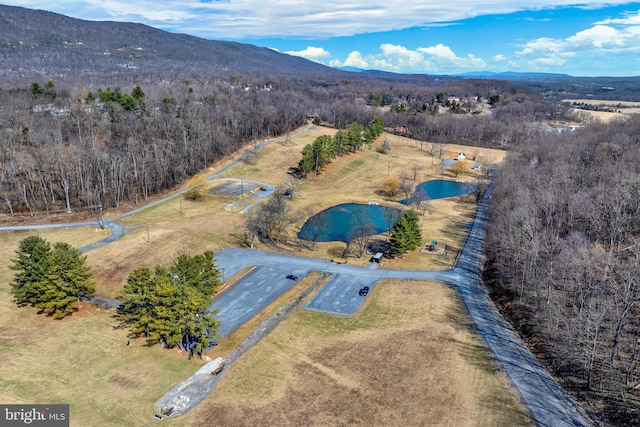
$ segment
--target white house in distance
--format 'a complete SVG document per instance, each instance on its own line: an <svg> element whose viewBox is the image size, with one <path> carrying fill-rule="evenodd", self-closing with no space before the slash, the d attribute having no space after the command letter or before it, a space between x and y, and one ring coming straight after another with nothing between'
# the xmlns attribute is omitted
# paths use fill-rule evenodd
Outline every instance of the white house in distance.
<svg viewBox="0 0 640 427"><path fill-rule="evenodd" d="M458 155L457 160L463 161L464 159L465 161L466 156L467 155L463 152L460 152Z"/></svg>

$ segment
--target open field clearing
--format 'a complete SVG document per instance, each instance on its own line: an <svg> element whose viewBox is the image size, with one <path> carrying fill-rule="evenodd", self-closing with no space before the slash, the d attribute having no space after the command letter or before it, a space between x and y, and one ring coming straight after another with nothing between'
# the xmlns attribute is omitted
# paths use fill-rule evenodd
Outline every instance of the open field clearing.
<svg viewBox="0 0 640 427"><path fill-rule="evenodd" d="M0 385L0 401L7 403L69 403L71 408L71 426L146 426L154 413L153 405L159 394L190 374L202 364L198 361L190 361L175 351L165 350L158 347L148 348L138 342L127 345L126 331L113 329L115 324L109 312L88 304L82 304L82 309L69 318L57 321L36 314L35 309L18 307L11 302L7 277L9 276L4 258L0 266L2 281L0 288Z"/></svg>
<svg viewBox="0 0 640 427"><path fill-rule="evenodd" d="M229 425L265 424L276 425L324 424L337 419L339 424L393 425L422 423L432 425L526 425L526 412L480 341L474 334L453 290L442 285L399 281L377 285L361 310L352 319L303 310L284 322L277 330L231 367L216 389L195 412L185 417L162 421L174 425L220 424ZM37 315L33 308L18 308L11 301L9 283L14 275L9 266L19 241L34 233L52 242L65 241L78 248L102 239L107 234L88 227L45 231L0 233L5 250L0 257L0 379L0 401L71 403L72 426L147 425L153 423L154 401L203 365L201 360L190 360L176 351L145 347L139 339L127 344L126 331L115 329L111 312L86 304L70 318L58 321ZM98 295L115 298L130 272L141 266L169 265L179 253L196 254L238 245L232 232L243 229L242 208L259 201L244 193L240 198L207 193L204 201L196 202L176 198L119 221L128 231L122 239L86 254L96 277ZM291 204L295 210L322 210L342 202L376 203L402 206L381 193L386 177L416 173L415 184L431 179L477 179L473 169L457 177L429 154L427 145L385 133L393 148L388 155L369 150L336 159L326 172L300 183ZM425 240L446 243L448 251L446 256L421 255L416 251L401 259L389 260L382 268L407 269L447 269L452 267L476 211L473 196L432 201L432 212L420 217ZM277 185L290 178L286 170L297 165L302 148L320 135L335 131L322 128L266 147L218 177L241 178ZM304 279L210 351L211 358L229 353L264 318L292 299L314 278ZM320 243L314 252L298 245L294 235L303 220L289 229L289 242L276 251L310 257L333 258L345 248L344 242ZM465 150L470 165L500 163L505 152L447 145L444 157L451 158ZM365 265L370 255L348 258L348 264ZM265 251L277 250L258 242L257 247ZM207 189L219 184L211 181Z"/></svg>
<svg viewBox="0 0 640 427"><path fill-rule="evenodd" d="M208 249L215 251L238 244L231 232L245 232L242 210L250 204L260 202L247 193L238 198L208 193L204 201L195 202L177 198L119 221L129 228L127 234L119 241L88 253L88 260L98 278L98 293L110 297L115 296L130 272L141 265L152 267L159 264L168 265L178 254L185 253L192 255ZM497 164L507 155L503 151L470 147L447 145L443 158L453 158L461 151L465 151L470 166L468 173L456 177L449 167L440 168L440 159L429 156L428 144L393 135L385 134L378 140L379 145L385 137L389 140L392 148L390 154L380 154L373 149L337 158L324 174L310 174L306 181L298 181L298 189L291 203L293 209L302 212L310 209L316 212L344 202L366 203L373 201L391 206L403 207L397 202L403 195L391 199L381 193L385 179L390 176L397 177L404 173L413 178L414 166L416 174L415 184L432 179L449 179L472 180L478 178L480 172L470 169L473 164ZM473 220L476 206L472 196L463 196L456 198L431 201L432 212L421 216L424 240L429 241L434 239L447 245L447 255L437 256L412 253L401 259L390 260L383 268L412 269L447 269L452 267L467 231L465 226ZM336 133L334 129L318 128L287 140L270 144L250 157L248 161L239 163L215 178L241 178L278 186L292 177L286 172L299 162L301 149L320 135ZM288 228L290 244L282 244L278 251L302 256L332 259L340 256L346 247L344 242L319 243L314 251L306 249L297 243L296 233L306 218ZM361 258L349 257L348 262L354 265L366 265L370 257L366 255ZM274 249L257 241L256 248L269 251ZM216 180L207 184L209 189L221 184ZM212 173L218 168L214 167L206 173Z"/></svg>
<svg viewBox="0 0 640 427"><path fill-rule="evenodd" d="M587 113L593 117L604 122L607 122L617 118L621 118L630 114L640 114L640 102L605 100L583 99L568 99L562 101L569 103L580 103L605 108L615 109L617 111L593 111L581 109L575 109L575 111Z"/></svg>

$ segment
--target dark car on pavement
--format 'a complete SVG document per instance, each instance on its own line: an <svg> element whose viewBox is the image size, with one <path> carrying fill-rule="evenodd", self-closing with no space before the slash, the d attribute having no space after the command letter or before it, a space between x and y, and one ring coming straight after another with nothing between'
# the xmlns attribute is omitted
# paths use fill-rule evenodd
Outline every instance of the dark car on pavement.
<svg viewBox="0 0 640 427"><path fill-rule="evenodd" d="M291 280L296 281L298 280L298 277L294 275L287 275L286 278Z"/></svg>
<svg viewBox="0 0 640 427"><path fill-rule="evenodd" d="M369 287L367 286L365 286L360 289L359 294L361 296L365 296L367 295L369 291Z"/></svg>

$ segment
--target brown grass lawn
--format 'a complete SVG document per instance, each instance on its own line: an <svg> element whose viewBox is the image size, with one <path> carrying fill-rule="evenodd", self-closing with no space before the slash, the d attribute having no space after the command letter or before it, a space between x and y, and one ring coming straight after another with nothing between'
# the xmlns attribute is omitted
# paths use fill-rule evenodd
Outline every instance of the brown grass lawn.
<svg viewBox="0 0 640 427"><path fill-rule="evenodd" d="M153 404L160 394L191 374L202 363L188 360L177 352L145 347L136 342L127 347L126 331L114 329L114 322L109 312L84 303L81 310L68 318L58 321L35 314L35 309L19 308L11 302L9 282L14 274L8 267L20 240L34 232L0 233L0 242L3 248L0 266L0 403L71 403L71 426L121 426L146 425L154 412ZM37 233L51 242L64 241L78 247L100 240L99 233L89 228L70 228L56 231L41 231Z"/></svg>
<svg viewBox="0 0 640 427"><path fill-rule="evenodd" d="M195 424L203 420L224 425L278 424L337 424L440 425L518 425L527 419L515 396L468 325L468 321L451 290L437 284L389 283L377 287L360 313L350 319L303 311L296 314L232 367L215 392L191 415L163 423L181 425ZM173 386L188 377L203 363L157 347L148 348L136 341L126 346L126 331L114 329L113 314L87 304L71 317L58 322L36 314L32 308L17 308L11 301L9 283L14 273L8 268L20 240L34 232L0 232L0 383L0 402L71 403L72 426L124 426L153 424L154 402ZM116 297L128 274L139 266L169 265L179 253L195 254L236 245L230 231L243 226L242 208L224 209L232 202L252 202L250 198L228 197L209 194L202 203L175 199L121 221L129 230L121 240L86 254L96 277L99 295ZM416 142L387 134L393 150L387 155L368 150L337 159L325 173L301 182L291 207L300 211L309 208L319 211L341 202L374 202L399 206L380 192L386 177L417 171L416 184L429 179L454 176ZM452 267L475 211L475 202L462 196L453 200L432 201L433 212L421 218L425 240L435 239L448 245L448 255L441 257L414 253L388 263L382 268L445 269ZM297 164L303 146L322 134L335 132L322 128L281 143L273 143L221 177L242 177L276 185L289 178L287 169ZM212 356L229 353L259 321L298 293L313 278L309 277L212 350ZM104 238L105 233L88 227L36 232L52 242L65 241L77 248ZM290 229L291 242L278 250L303 256L332 258L345 247L344 243L323 243L313 252L295 244L293 237L301 222ZM499 151L447 145L446 157L454 157L460 151L466 151L470 163L499 163L505 155ZM368 257L347 259L350 264L364 264ZM472 169L456 179L475 179ZM105 210L105 218L117 213Z"/></svg>
<svg viewBox="0 0 640 427"><path fill-rule="evenodd" d="M170 425L280 426L327 425L405 426L410 425L449 426L507 426L530 425L526 411L518 402L517 396L488 354L483 344L471 330L468 318L453 290L438 283L391 281L377 285L362 309L352 319L306 311L298 312L237 362L200 406L181 419L167 420Z"/></svg>

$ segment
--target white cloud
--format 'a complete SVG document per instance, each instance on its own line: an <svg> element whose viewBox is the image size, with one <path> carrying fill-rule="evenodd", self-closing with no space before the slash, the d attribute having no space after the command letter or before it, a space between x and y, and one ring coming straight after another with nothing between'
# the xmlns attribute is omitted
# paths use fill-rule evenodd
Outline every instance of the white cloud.
<svg viewBox="0 0 640 427"><path fill-rule="evenodd" d="M332 55L328 51L323 48L319 47L314 47L310 46L305 49L301 51L285 51L284 53L295 56L297 56L317 62L324 58L328 58Z"/></svg>
<svg viewBox="0 0 640 427"><path fill-rule="evenodd" d="M102 9L113 18L136 21L141 19L156 22L158 21L171 23L182 22L198 17L187 8L176 6L172 7L158 7L157 2L143 1L129 1L105 0L89 0L85 2L90 4L97 10Z"/></svg>
<svg viewBox="0 0 640 427"><path fill-rule="evenodd" d="M482 59L478 58L471 54L469 54L465 57L459 57L447 46L438 43L437 45L426 48L418 48L417 50L431 56L433 61L437 63L442 68L448 67L449 68L456 68L469 70L473 70L485 68L486 64Z"/></svg>
<svg viewBox="0 0 640 427"><path fill-rule="evenodd" d="M591 27L584 29L564 38L539 38L520 45L520 49L515 52L513 60L523 66L544 71L557 71L563 67L575 70L573 74L593 73L593 68L598 67L608 73L621 71L616 69L614 64L617 58L627 57L634 58L640 53L640 11L633 14L628 14L619 19L609 19L594 23ZM633 69L636 65L631 65L628 69Z"/></svg>
<svg viewBox="0 0 640 427"><path fill-rule="evenodd" d="M566 65L570 59L575 64L581 64L585 67L597 61L606 61L604 58L622 54L635 54L640 53L640 12L633 15L630 14L621 19L610 19L596 23L591 27L583 30L563 39L549 38L539 38L523 44L515 55L531 64L549 68Z"/></svg>
<svg viewBox="0 0 640 427"><path fill-rule="evenodd" d="M330 66L351 66L366 69L374 69L388 71L423 73L455 72L483 69L487 67L484 61L470 54L465 57L459 57L447 46L440 44L428 47L422 47L412 50L401 45L383 44L379 47L380 53L363 57L359 51L352 51L344 62L334 60L330 62Z"/></svg>
<svg viewBox="0 0 640 427"><path fill-rule="evenodd" d="M450 24L460 20L486 14L504 14L525 10L536 10L561 6L597 7L606 5L627 4L629 0L562 0L548 1L542 4L537 0L508 1L502 0L400 0L351 0L347 2L330 2L278 0L211 1L181 0L128 0L90 0L86 1L70 0L3 0L5 4L48 10L83 19L141 22L153 26L210 38L239 39L248 38L281 37L319 38L389 31L415 27Z"/></svg>
<svg viewBox="0 0 640 427"><path fill-rule="evenodd" d="M636 12L635 14L631 13L627 13L623 18L612 18L601 21L595 24L610 25L640 25L640 12Z"/></svg>
<svg viewBox="0 0 640 427"><path fill-rule="evenodd" d="M354 51L349 54L344 62L337 60L333 60L329 62L332 67L352 67L364 69L369 69L370 67L368 61L364 60L360 52Z"/></svg>

